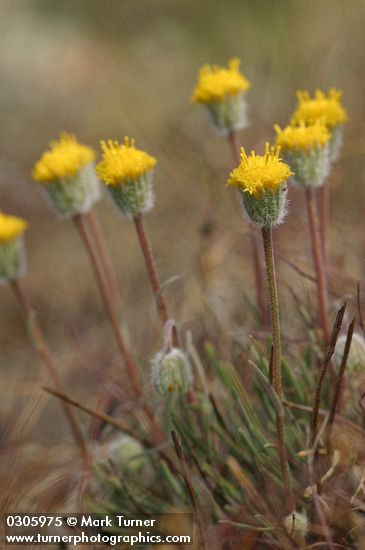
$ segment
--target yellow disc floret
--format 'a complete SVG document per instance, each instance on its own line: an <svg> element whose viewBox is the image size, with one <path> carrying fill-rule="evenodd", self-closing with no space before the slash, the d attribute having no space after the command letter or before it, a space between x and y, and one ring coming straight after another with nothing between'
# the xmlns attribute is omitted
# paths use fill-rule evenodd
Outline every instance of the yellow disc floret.
<svg viewBox="0 0 365 550"><path fill-rule="evenodd" d="M245 192L258 197L266 190L275 191L293 174L288 165L281 160L280 156L280 147L272 147L271 150L267 142L265 154L261 156L255 154L253 150L250 156L247 156L243 147L241 149L241 161L238 167L231 172L230 177L227 184L232 185Z"/></svg>
<svg viewBox="0 0 365 550"><path fill-rule="evenodd" d="M307 91L297 91L298 104L292 118L293 122L298 122L302 120L307 124L311 124L324 117L326 125L330 128L332 128L347 121L347 113L341 103L342 92L334 88L331 88L327 95L321 90L316 90L313 99Z"/></svg>
<svg viewBox="0 0 365 550"><path fill-rule="evenodd" d="M239 70L240 62L239 58L233 58L228 63L228 68L221 67L216 65L205 65L200 69L198 83L193 94L192 101L199 103L207 103L223 101L227 96L232 96L245 91L249 88L251 84Z"/></svg>
<svg viewBox="0 0 365 550"><path fill-rule="evenodd" d="M21 235L25 230L27 228L28 224L24 219L17 217L4 214L0 212L0 243L5 243L10 241Z"/></svg>
<svg viewBox="0 0 365 550"><path fill-rule="evenodd" d="M298 124L291 124L282 129L277 125L273 126L277 134L276 139L276 143L284 152L288 150L297 150L306 151L313 148L322 147L330 140L331 134L325 124L324 119L318 119L314 124L306 125L302 119Z"/></svg>
<svg viewBox="0 0 365 550"><path fill-rule="evenodd" d="M43 154L39 161L35 164L32 175L34 179L42 183L50 183L59 180L66 180L75 176L81 168L90 163L94 160L95 156L94 150L85 145L79 143L74 135L62 132L59 141L52 141L50 145L50 149Z"/></svg>
<svg viewBox="0 0 365 550"><path fill-rule="evenodd" d="M156 159L145 152L135 147L135 141L126 137L123 144L110 140L106 142L102 140L101 144L103 155L101 162L97 166L96 170L99 177L106 185L117 185L137 180L148 171L152 169L156 164Z"/></svg>

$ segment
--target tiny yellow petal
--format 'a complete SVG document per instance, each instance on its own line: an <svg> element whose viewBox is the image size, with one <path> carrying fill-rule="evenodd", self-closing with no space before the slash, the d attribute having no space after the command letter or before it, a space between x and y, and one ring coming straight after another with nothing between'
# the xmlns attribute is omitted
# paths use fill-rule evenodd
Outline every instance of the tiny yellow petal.
<svg viewBox="0 0 365 550"><path fill-rule="evenodd" d="M75 176L81 168L93 161L95 157L94 151L89 147L79 143L74 135L62 131L59 141L55 141L51 142L49 150L44 153L38 162L34 166L32 175L34 179L42 183L49 183L58 180L66 180Z"/></svg>
<svg viewBox="0 0 365 550"><path fill-rule="evenodd" d="M207 103L223 101L227 96L236 95L241 92L247 91L251 84L239 70L240 62L239 58L233 58L228 63L228 68L221 67L214 65L204 65L199 72L198 83L193 93L192 101L199 103Z"/></svg>
<svg viewBox="0 0 365 550"><path fill-rule="evenodd" d="M102 159L97 166L96 170L99 177L106 185L117 185L137 180L145 173L153 168L156 164L156 159L145 152L135 147L135 141L125 137L123 144L110 140L101 142L101 146L103 154Z"/></svg>
<svg viewBox="0 0 365 550"><path fill-rule="evenodd" d="M4 214L0 212L0 243L4 243L12 240L19 236L27 229L28 223L24 219L17 217Z"/></svg>

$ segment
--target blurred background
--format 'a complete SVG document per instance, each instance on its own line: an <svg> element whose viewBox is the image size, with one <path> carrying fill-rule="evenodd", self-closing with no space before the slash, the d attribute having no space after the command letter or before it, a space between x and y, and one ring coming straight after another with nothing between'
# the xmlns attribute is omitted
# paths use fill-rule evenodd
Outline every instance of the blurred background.
<svg viewBox="0 0 365 550"><path fill-rule="evenodd" d="M190 100L199 67L206 62L224 64L233 56L241 57L241 70L253 84L247 95L251 126L239 135L240 144L261 151L266 140L273 140L273 123L286 124L295 104L295 90L336 87L344 90L344 103L349 113L342 156L331 175L331 280L334 302L346 296L355 308L356 284L364 275L364 101L365 67L364 44L365 2L361 0L260 0L107 0L0 0L2 15L0 21L0 210L25 217L30 223L26 237L28 272L24 281L71 394L94 406L107 379L123 382L123 374L88 261L73 223L57 219L47 204L38 185L31 180L32 165L62 129L76 134L80 141L99 149L99 139L135 137L138 145L159 159L155 172L156 206L146 219L162 281L179 276L166 290L167 300L183 331L191 331L197 344L206 338L216 338L223 344L233 337L245 340L257 336L255 322L246 301L254 296L249 244L244 221L232 190L224 187L233 163L226 141L212 129L204 111ZM3 449L11 449L6 443L11 422L17 424L30 456L39 457L40 449L52 449L69 438L58 403L40 389L49 380L28 340L24 321L10 289L0 287L0 378ZM162 345L161 329L132 223L120 216L105 192L97 208L117 271L122 297L121 323L131 346L143 363L148 381L148 360ZM286 263L288 259L309 274L311 270L303 195L292 189L288 221L275 233L286 339L295 339L296 319L290 285L309 303L316 303L314 287ZM13 454L15 467L22 468L23 452Z"/></svg>

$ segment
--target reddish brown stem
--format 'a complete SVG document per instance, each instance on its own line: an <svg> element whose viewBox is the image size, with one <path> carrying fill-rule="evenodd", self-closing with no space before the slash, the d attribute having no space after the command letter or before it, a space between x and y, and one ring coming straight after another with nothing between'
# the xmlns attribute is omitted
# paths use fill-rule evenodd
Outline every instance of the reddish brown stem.
<svg viewBox="0 0 365 550"><path fill-rule="evenodd" d="M26 293L19 280L15 279L9 283L22 309L27 321L32 341L37 352L42 359L47 369L52 382L59 391L64 393L64 388L57 368L47 344L42 330L36 316L36 313L29 301ZM81 430L78 424L75 416L69 405L64 402L63 407L65 414L67 418L74 438L80 450L85 463L88 463L88 453Z"/></svg>
<svg viewBox="0 0 365 550"><path fill-rule="evenodd" d="M165 300L162 291L157 271L156 264L152 248L148 236L142 212L134 217L134 222L140 245L145 262L146 268L161 320L164 326L170 318ZM177 332L174 329L172 337L173 339L173 344L175 347L179 347Z"/></svg>
<svg viewBox="0 0 365 550"><path fill-rule="evenodd" d="M87 223L85 215L80 214L73 217L74 222L80 233L91 262L100 294L112 328L118 349L127 369L135 396L139 397L142 393L141 383L137 367L133 360L129 350L124 342L119 323L118 316L115 309L115 304L102 268L100 262L97 249Z"/></svg>
<svg viewBox="0 0 365 550"><path fill-rule="evenodd" d="M330 336L330 330L328 316L328 286L327 277L322 248L319 230L319 224L314 193L312 189L307 188L305 192L306 196L307 212L311 241L313 261L316 273L316 277L318 297L320 321L326 345L328 344Z"/></svg>
<svg viewBox="0 0 365 550"><path fill-rule="evenodd" d="M321 242L322 250L325 266L327 266L327 259L328 237L329 224L330 206L329 189L330 189L328 184L324 184L319 188L318 193L318 200L319 222Z"/></svg>
<svg viewBox="0 0 365 550"><path fill-rule="evenodd" d="M99 254L100 260L109 289L113 296L114 303L118 305L120 300L117 277L112 263L109 251L96 214L93 209L85 214L91 231L93 236L94 242Z"/></svg>
<svg viewBox="0 0 365 550"><path fill-rule="evenodd" d="M257 306L261 322L265 328L267 324L267 312L265 303L264 280L260 257L261 257L259 245L258 232L256 227L249 223L248 225L251 244L252 264L253 262ZM232 131L228 133L228 141L234 161L239 165L240 159L240 152L237 140L237 136L236 132Z"/></svg>

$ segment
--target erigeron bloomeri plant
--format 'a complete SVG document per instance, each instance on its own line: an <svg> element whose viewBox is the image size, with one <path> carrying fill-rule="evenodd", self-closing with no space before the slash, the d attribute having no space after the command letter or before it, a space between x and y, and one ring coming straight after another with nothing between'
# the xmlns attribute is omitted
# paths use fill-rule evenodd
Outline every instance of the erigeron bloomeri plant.
<svg viewBox="0 0 365 550"><path fill-rule="evenodd" d="M56 212L62 217L67 218L88 212L92 206L100 197L99 183L96 177L94 166L95 152L89 147L79 143L74 135L62 132L58 141L51 142L49 150L45 152L35 165L32 174L34 179L41 184Z"/></svg>
<svg viewBox="0 0 365 550"><path fill-rule="evenodd" d="M343 140L343 125L348 119L347 113L341 102L342 92L332 87L327 94L320 90L316 90L313 97L306 91L297 91L297 99L298 101L296 109L292 117L293 123L298 123L302 120L307 124L313 124L318 120L323 119L331 133L331 137L329 144L330 159L332 163L337 160L340 152Z"/></svg>
<svg viewBox="0 0 365 550"><path fill-rule="evenodd" d="M235 187L239 190L244 207L251 221L261 228L265 258L271 320L272 338L272 385L278 400L282 401L281 346L280 321L279 306L273 248L272 229L283 222L286 212L287 201L286 197L287 191L286 181L293 174L289 167L280 157L280 147L270 147L267 142L264 155L256 155L253 150L250 156L246 155L244 148L241 149L241 158L239 166L233 170L227 183ZM286 452L284 415L283 407L276 407L276 422L278 446L278 451L289 512L293 514L295 506L292 493L290 475Z"/></svg>
<svg viewBox="0 0 365 550"><path fill-rule="evenodd" d="M97 173L100 179L104 182L114 201L125 216L132 218L138 214L144 213L153 208L154 202L154 198L152 182L153 174L153 169L156 164L156 159L145 152L136 148L135 144L135 140L125 137L123 144L110 140L106 142L102 140L101 144L103 155L102 159L97 166Z"/></svg>
<svg viewBox="0 0 365 550"><path fill-rule="evenodd" d="M251 84L239 70L240 62L239 58L233 58L228 63L228 68L206 64L200 70L197 84L192 97L193 101L205 106L215 127L224 134L244 128L248 125L247 114L247 107L245 98L245 94Z"/></svg>
<svg viewBox="0 0 365 550"><path fill-rule="evenodd" d="M23 235L28 225L26 221L21 218L4 214L0 212L0 283L5 283L13 280L24 274L25 268L25 255L24 250Z"/></svg>
<svg viewBox="0 0 365 550"><path fill-rule="evenodd" d="M62 132L58 141L51 142L49 150L45 152L35 165L33 169L33 178L40 183L47 194L56 212L63 218L72 218L80 234L91 262L95 277L115 338L120 355L127 368L135 395L139 396L142 392L138 371L131 354L124 341L121 331L119 315L117 310L118 296L113 269L105 242L96 216L92 209L93 204L100 198L100 185L96 175L94 163L95 153L89 146L79 143L74 135Z"/></svg>
<svg viewBox="0 0 365 550"><path fill-rule="evenodd" d="M293 180L298 184L309 188L318 187L324 184L330 169L330 161L329 142L331 138L331 134L327 128L324 119L319 119L314 124L306 125L304 120L300 120L298 124L293 123L281 129L279 125L274 126L276 133L276 144L281 147L283 153L283 157L295 174Z"/></svg>
<svg viewBox="0 0 365 550"><path fill-rule="evenodd" d="M144 258L146 267L161 320L164 325L170 319L166 303L162 294L154 256L148 237L143 215L154 207L154 197L152 180L153 176L153 170L157 162L155 158L146 152L136 148L135 140L125 137L124 142L120 143L110 140L101 142L102 152L102 158L96 168L98 176L106 186L118 208L128 218L133 219ZM178 345L176 336L174 345Z"/></svg>
<svg viewBox="0 0 365 550"><path fill-rule="evenodd" d="M293 174L288 165L283 162L280 158L280 147L270 149L269 144L266 144L266 150L264 156L257 155L252 151L249 157L243 148L241 148L241 160L239 166L234 169L231 173L227 184L233 186L238 189L246 212L250 220L261 228L271 228L282 223L285 217L287 204L287 187L284 185L288 178Z"/></svg>
<svg viewBox="0 0 365 550"><path fill-rule="evenodd" d="M323 119L318 119L315 123L306 125L303 119L297 124L291 124L282 130L278 125L274 126L276 133L276 144L282 147L285 159L295 173L295 181L303 187L305 191L313 259L317 277L316 277L321 325L325 342L329 342L330 330L328 316L328 286L324 255L324 248L321 243L319 223L317 213L317 207L315 203L314 189L323 186L328 175L330 167L329 146L331 135Z"/></svg>

